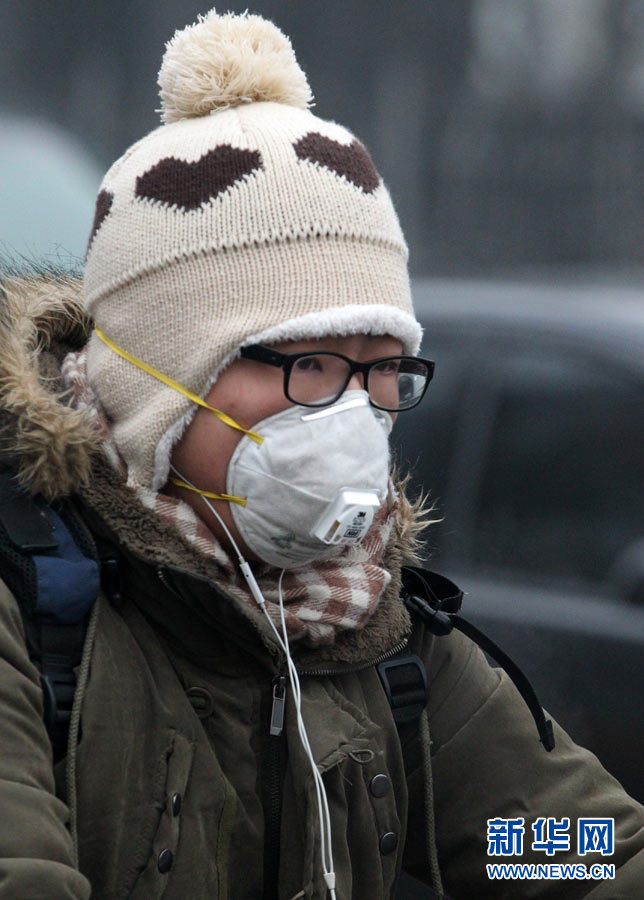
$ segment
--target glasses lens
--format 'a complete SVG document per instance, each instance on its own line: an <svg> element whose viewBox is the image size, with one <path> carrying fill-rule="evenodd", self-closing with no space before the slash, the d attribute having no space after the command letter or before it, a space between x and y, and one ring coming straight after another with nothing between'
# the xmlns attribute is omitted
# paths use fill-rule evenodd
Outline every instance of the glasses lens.
<svg viewBox="0 0 644 900"><path fill-rule="evenodd" d="M390 358L373 366L369 373L369 392L371 399L376 406L392 411L404 410L415 406L423 396L429 376L428 367L422 360L403 358Z"/></svg>
<svg viewBox="0 0 644 900"><path fill-rule="evenodd" d="M342 392L348 379L350 370L349 364L343 358L328 354L311 354L297 358L290 371L287 390L293 402L308 405L325 405L334 401Z"/></svg>

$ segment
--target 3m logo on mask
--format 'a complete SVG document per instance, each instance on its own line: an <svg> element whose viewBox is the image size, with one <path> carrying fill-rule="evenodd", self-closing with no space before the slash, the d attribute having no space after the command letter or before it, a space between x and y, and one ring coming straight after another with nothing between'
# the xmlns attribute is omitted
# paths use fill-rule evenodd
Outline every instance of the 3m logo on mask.
<svg viewBox="0 0 644 900"><path fill-rule="evenodd" d="M311 533L326 544L357 543L362 540L373 521L374 515L381 503L379 492L354 490L350 488L343 488L315 524Z"/></svg>

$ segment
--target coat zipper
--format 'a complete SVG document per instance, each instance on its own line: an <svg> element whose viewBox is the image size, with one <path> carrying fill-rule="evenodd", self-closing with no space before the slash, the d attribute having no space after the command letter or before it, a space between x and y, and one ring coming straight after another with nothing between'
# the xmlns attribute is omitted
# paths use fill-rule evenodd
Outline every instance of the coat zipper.
<svg viewBox="0 0 644 900"><path fill-rule="evenodd" d="M156 571L157 576L166 589L179 599L181 599L180 595L168 582L165 576L164 568L158 568Z"/></svg>
<svg viewBox="0 0 644 900"><path fill-rule="evenodd" d="M273 687L270 732L270 736L280 736L283 730L286 700L286 685L287 681L286 676L281 675L275 677L272 683Z"/></svg>
<svg viewBox="0 0 644 900"><path fill-rule="evenodd" d="M264 739L266 743L266 754L265 825L264 856L264 883L263 900L277 900L279 891L280 839L282 804L282 782L285 759L284 758L285 748L283 736L284 715L286 700L287 678L283 675L279 675L272 679L272 700L269 733Z"/></svg>
<svg viewBox="0 0 644 900"><path fill-rule="evenodd" d="M309 676L329 676L347 674L351 674L365 670L377 665L386 660L394 656L407 646L409 639L407 636L391 648L373 659L354 667L346 668L306 669L297 667L298 674Z"/></svg>

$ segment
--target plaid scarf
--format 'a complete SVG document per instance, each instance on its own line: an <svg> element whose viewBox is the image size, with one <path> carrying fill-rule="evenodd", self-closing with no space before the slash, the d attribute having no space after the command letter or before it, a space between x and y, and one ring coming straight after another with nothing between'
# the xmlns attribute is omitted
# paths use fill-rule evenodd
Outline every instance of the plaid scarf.
<svg viewBox="0 0 644 900"><path fill-rule="evenodd" d="M310 563L305 567L285 571L282 583L282 594L287 632L290 641L302 641L311 646L331 645L340 631L362 629L374 612L392 576L380 565L398 512L398 499L391 481L388 499L376 514L373 524L360 544L346 546L334 557ZM236 564L207 526L188 504L177 498L139 487L133 492L140 503L170 524L201 553L215 562L217 583L244 603L255 603ZM87 350L67 354L62 365L62 376L74 407L83 410L102 437L104 452L113 469L125 484L127 478L127 470L112 437L106 417L98 399L88 384L86 366ZM267 610L279 631L280 619L278 582L280 571L264 563L254 566L255 576L267 604Z"/></svg>

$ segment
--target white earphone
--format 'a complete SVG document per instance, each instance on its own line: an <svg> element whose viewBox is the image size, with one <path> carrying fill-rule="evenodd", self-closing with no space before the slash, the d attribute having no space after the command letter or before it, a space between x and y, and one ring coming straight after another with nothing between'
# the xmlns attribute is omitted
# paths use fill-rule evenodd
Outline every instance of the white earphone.
<svg viewBox="0 0 644 900"><path fill-rule="evenodd" d="M266 608L266 602L248 562L244 558L230 530L207 497L202 494L202 498L221 525L237 555L239 567L253 597L263 612L285 656L295 704L298 732L303 748L309 760L314 778L319 817L321 841L321 860L323 877L328 889L330 900L337 900L335 886L335 876L332 849L331 819L327 796L322 777L314 760L301 710L301 688L298 674L290 653L283 602L282 581L285 569L282 569L278 582L280 617L282 634L279 633ZM196 487L171 464L172 471L191 487Z"/></svg>

